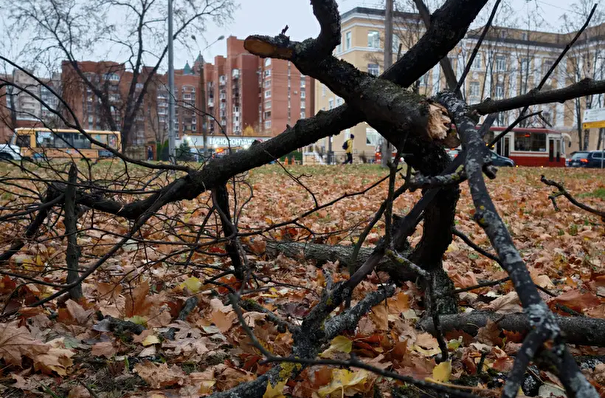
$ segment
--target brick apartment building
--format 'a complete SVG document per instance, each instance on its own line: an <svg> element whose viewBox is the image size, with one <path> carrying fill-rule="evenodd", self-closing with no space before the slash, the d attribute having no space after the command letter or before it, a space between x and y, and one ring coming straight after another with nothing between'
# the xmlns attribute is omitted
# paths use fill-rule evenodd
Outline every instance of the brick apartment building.
<svg viewBox="0 0 605 398"><path fill-rule="evenodd" d="M0 82L10 83L0 88L0 142L5 143L12 136L14 129L24 127L42 127L46 125L53 126L58 118L49 109L57 109L59 102L58 98L24 71L15 69L12 74L0 74ZM40 78L40 80L60 94L60 77L57 73L50 78ZM18 88L9 84L14 83ZM40 98L42 102L35 98Z"/></svg>
<svg viewBox="0 0 605 398"><path fill-rule="evenodd" d="M301 74L289 61L266 59L262 59L247 52L244 48L244 41L232 36L227 39L227 56L216 56L213 63L204 63L204 79L207 96L206 111L213 115L228 135L261 135L274 136L282 132L289 125L293 125L297 120L314 115L314 80ZM221 130L216 123L208 121L208 133L212 135L221 134Z"/></svg>
<svg viewBox="0 0 605 398"><path fill-rule="evenodd" d="M112 110L107 109L93 92L82 80L69 62L64 61L62 65L62 76L63 96L85 128L101 130L110 128L108 111L116 123L121 127L127 104L128 93L132 83L133 73L127 70L124 64L109 61L97 62L86 61L78 63L80 69L107 97ZM129 140L128 145L138 147L157 142L164 142L168 136L168 98L167 75L156 75L149 82L143 104L135 118ZM187 64L184 69L175 70L175 129L178 135L201 133L201 124L197 122L202 98L196 95L199 84L199 75L195 75L192 68ZM135 87L135 100L143 87L152 69L145 67L137 80Z"/></svg>
<svg viewBox="0 0 605 398"><path fill-rule="evenodd" d="M244 48L243 41L232 36L227 39L227 56L216 56L213 63L205 63L200 53L192 67L187 63L184 68L175 70L176 129L178 137L202 135L205 127L209 135L223 135L221 128L230 136L275 136L300 119L314 115L314 81L300 73L289 61L262 59L247 52ZM61 72L43 81L61 95L83 128L93 130L110 130L110 118L114 120L119 130L123 128L128 96L134 74L127 69L125 64L109 61L83 61L78 63L78 68L107 99L106 104L97 96L68 61L62 61ZM167 75L155 75L149 82L143 103L134 120L126 146L139 148L165 141L168 137L168 98ZM55 114L29 95L21 92L11 96L0 96L1 119L10 122L9 101L13 98L17 111L17 117L51 127L65 127L63 122ZM5 78L30 89L51 108L61 113L66 120L73 122L73 116L49 90L21 71L16 71ZM142 90L151 70L144 66L134 88L136 95ZM14 126L2 122L1 136L9 136ZM205 112L212 114L216 120L202 116ZM31 126L29 122L16 127Z"/></svg>

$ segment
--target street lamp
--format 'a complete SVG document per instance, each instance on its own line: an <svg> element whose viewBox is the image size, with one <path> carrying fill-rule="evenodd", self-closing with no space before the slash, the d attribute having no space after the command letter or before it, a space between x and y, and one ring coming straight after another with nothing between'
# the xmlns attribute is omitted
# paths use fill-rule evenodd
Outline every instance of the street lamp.
<svg viewBox="0 0 605 398"><path fill-rule="evenodd" d="M168 129L169 143L169 158L172 163L176 164L175 149L175 131L174 127L175 107L175 102L174 97L175 93L174 86L174 59L173 36L173 0L168 0L168 76L169 95L168 108L168 113L169 125Z"/></svg>
<svg viewBox="0 0 605 398"><path fill-rule="evenodd" d="M201 106L200 111L202 118L206 119L206 96L205 83L203 69L204 60L203 53L206 50L211 46L219 41L223 40L225 35L221 35L213 42L209 44L202 50L200 49L200 53L202 60L200 67L200 83L201 93L200 91L201 99ZM203 142L203 156L206 157L207 155L207 134L206 123L202 122ZM195 35L191 35L191 37L198 45L199 50L199 45Z"/></svg>

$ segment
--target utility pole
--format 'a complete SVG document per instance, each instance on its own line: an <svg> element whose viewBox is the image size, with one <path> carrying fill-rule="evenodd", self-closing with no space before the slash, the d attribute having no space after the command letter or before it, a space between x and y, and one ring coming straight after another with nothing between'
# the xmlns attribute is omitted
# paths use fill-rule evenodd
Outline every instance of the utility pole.
<svg viewBox="0 0 605 398"><path fill-rule="evenodd" d="M200 86L201 104L200 109L202 126L203 140L203 156L205 160L207 153L207 129L206 104L207 100L206 99L205 79L204 72L204 64L205 62L202 54L200 51L200 56L202 61L199 67L200 81Z"/></svg>
<svg viewBox="0 0 605 398"><path fill-rule="evenodd" d="M169 158L172 163L176 163L175 144L176 133L174 124L175 114L175 99L174 76L174 59L173 36L173 0L168 0L168 77L169 95L168 108L169 128L168 126L169 144Z"/></svg>
<svg viewBox="0 0 605 398"><path fill-rule="evenodd" d="M386 0L385 19L385 29L384 52L384 70L386 71L392 64L392 59L393 55L392 50L393 22L393 0ZM381 165L385 168L391 160L392 154L391 156L392 151L391 146L387 140L384 137L381 150L382 154Z"/></svg>

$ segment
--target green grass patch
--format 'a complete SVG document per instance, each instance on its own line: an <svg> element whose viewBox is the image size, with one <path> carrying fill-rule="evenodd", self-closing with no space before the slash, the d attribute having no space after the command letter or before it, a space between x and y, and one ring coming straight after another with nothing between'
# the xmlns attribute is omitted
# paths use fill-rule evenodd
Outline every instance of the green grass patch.
<svg viewBox="0 0 605 398"><path fill-rule="evenodd" d="M580 198L593 197L605 200L605 188L599 188L591 192L582 193L577 196Z"/></svg>

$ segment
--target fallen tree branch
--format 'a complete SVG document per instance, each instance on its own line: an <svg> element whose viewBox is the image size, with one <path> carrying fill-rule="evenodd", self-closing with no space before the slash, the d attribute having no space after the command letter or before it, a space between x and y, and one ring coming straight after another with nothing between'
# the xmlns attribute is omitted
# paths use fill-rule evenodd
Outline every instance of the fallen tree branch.
<svg viewBox="0 0 605 398"><path fill-rule="evenodd" d="M605 221L605 211L601 211L593 208L582 203L577 201L563 186L563 185L552 180L546 179L543 174L540 181L549 186L553 186L559 190L548 196L553 203L553 205L556 211L560 211L556 203L556 197L563 196L569 200L572 204L586 211L601 217L602 220Z"/></svg>
<svg viewBox="0 0 605 398"><path fill-rule="evenodd" d="M442 93L438 98L451 114L463 143L463 147L468 151L465 168L468 175L471 194L476 211L475 219L484 230L502 262L502 266L510 276L516 291L532 325L532 334L524 342L525 353L531 353L528 360L515 361L511 375L506 381L503 392L504 398L514 398L518 392L528 362L542 345L548 341L554 341L557 352L561 354L561 360L565 362L565 366L561 366L560 371L568 373L565 377L577 380L571 385L566 385L566 390L574 395L582 391L588 397L598 397L597 392L588 382L574 362L569 362L563 354L568 349L559 340L560 328L553 314L541 298L525 264L516 248L508 230L499 215L487 190L482 171L487 148L480 135L475 128L475 124L468 116L468 107L451 93Z"/></svg>
<svg viewBox="0 0 605 398"><path fill-rule="evenodd" d="M469 313L442 315L440 317L442 331L460 330L475 336L478 329L487 325L488 319L497 323L498 327L504 330L523 333L531 330L532 326L528 316L520 313L516 314L505 314L483 311L473 311ZM605 347L605 320L586 317L570 317L555 315L556 320L559 325L567 343L581 345ZM422 320L416 325L421 329L434 335L435 331L432 320L433 319L427 318Z"/></svg>

